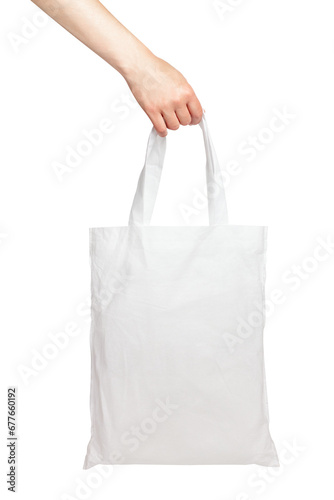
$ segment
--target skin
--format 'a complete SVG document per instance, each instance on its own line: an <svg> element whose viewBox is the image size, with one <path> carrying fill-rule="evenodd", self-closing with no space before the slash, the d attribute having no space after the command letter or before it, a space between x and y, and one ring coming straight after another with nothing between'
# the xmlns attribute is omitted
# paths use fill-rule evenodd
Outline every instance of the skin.
<svg viewBox="0 0 334 500"><path fill-rule="evenodd" d="M182 74L167 62L155 55L122 24L97 0L31 0L54 20L108 63L124 77L130 89L138 103L149 117L157 132L162 137L167 135L167 129L176 130L182 125L195 125L201 121L203 110L195 92Z"/></svg>

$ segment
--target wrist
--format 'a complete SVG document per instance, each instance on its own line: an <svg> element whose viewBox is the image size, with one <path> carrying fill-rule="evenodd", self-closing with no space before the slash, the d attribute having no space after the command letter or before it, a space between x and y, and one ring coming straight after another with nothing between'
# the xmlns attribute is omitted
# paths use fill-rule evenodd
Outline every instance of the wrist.
<svg viewBox="0 0 334 500"><path fill-rule="evenodd" d="M125 79L130 86L141 81L154 67L158 59L147 47L140 43L139 45L136 44L132 49L128 55L128 57L124 57L122 61L119 65L118 71Z"/></svg>

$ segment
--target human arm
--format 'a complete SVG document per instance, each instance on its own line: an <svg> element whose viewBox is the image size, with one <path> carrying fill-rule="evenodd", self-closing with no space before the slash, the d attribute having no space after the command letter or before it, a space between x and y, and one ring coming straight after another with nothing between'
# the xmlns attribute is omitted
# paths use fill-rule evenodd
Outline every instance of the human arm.
<svg viewBox="0 0 334 500"><path fill-rule="evenodd" d="M155 55L105 8L98 0L31 0L59 24L103 59L121 74L125 79L131 91L139 104L151 120L159 135L163 136L167 135L167 128L173 130L179 129L179 125L198 124L201 120L203 111L200 103L194 91L183 75L176 69L168 63Z"/></svg>

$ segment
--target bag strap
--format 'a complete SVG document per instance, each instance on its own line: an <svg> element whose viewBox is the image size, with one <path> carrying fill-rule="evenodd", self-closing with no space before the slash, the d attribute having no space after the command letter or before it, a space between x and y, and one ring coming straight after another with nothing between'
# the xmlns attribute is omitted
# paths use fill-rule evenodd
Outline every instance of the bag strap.
<svg viewBox="0 0 334 500"><path fill-rule="evenodd" d="M166 148L166 137L159 136L153 126L148 141L144 166L140 175L129 218L129 225L142 226L150 225L151 220L158 192L162 171ZM218 161L208 129L205 115L203 111L202 119L199 124L202 130L204 141L206 156L206 177L208 201L209 223L210 226L215 225L228 224L228 219L225 192L220 173L220 169Z"/></svg>

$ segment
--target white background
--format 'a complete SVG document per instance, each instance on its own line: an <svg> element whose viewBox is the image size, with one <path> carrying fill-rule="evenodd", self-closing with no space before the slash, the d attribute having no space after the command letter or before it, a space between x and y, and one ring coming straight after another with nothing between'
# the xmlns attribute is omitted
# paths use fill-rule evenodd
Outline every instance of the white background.
<svg viewBox="0 0 334 500"><path fill-rule="evenodd" d="M1 341L1 494L7 493L6 406L7 386L18 386L18 499L157 499L183 498L224 500L326 498L332 494L333 402L333 299L334 253L333 245L317 254L318 238L334 241L333 150L333 40L333 2L329 0L229 0L215 7L213 0L171 0L167 2L124 0L104 1L109 10L155 53L179 69L193 87L205 109L210 132L223 170L227 173L231 160L238 167L233 176L226 174L226 189L231 224L269 225L266 290L269 302L273 289L280 303L269 303L265 337L265 349L271 432L278 450L284 456L280 472L257 466L106 466L107 478L98 467L83 471L82 467L90 434L89 395L90 372L88 227L125 225L144 156L151 123L139 106L135 103L123 78L53 21L37 15L38 8L28 1L19 0L1 5L2 76L1 103L0 263ZM184 127L168 134L164 176L154 222L158 224L185 224L179 205L193 206L194 189L204 190L204 151L200 127ZM87 132L95 128L108 117L114 128L60 179L55 173L55 162L64 163L68 148L76 148ZM35 353L43 354L53 342L50 335L66 331L71 323L78 330L63 349L53 350L54 358L45 359L43 369L31 370ZM279 133L266 130L277 109L292 116ZM245 141L259 134L261 151L245 154ZM190 224L206 223L206 210L201 210L189 220ZM295 441L297 452L288 451Z"/></svg>

